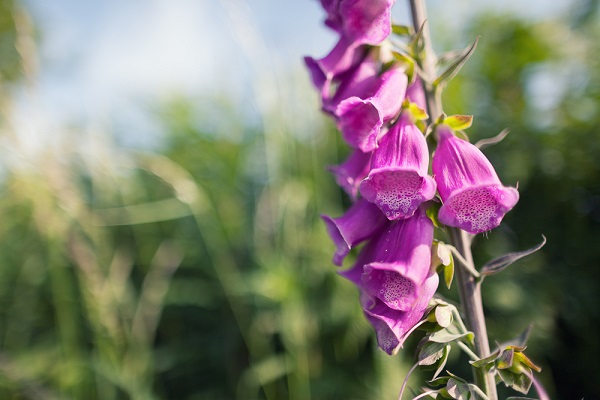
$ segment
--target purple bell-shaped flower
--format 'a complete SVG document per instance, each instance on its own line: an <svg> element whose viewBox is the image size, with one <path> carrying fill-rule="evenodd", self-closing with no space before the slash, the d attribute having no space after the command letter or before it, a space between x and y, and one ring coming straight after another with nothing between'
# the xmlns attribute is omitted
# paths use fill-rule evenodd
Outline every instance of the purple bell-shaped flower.
<svg viewBox="0 0 600 400"><path fill-rule="evenodd" d="M423 209L419 208L413 217L403 221L392 222L385 228L372 237L368 243L362 248L353 267L340 273L361 289L361 303L365 315L377 331L379 347L390 354L400 347L411 330L422 317L438 285L439 279L436 273L431 270L431 247L433 239L433 225Z"/></svg>
<svg viewBox="0 0 600 400"><path fill-rule="evenodd" d="M438 216L439 221L446 225L460 228L472 234L488 231L498 226L506 213L513 208L520 196L515 188L503 186L490 162L480 150L472 144L455 136L451 128L443 124L437 127L438 143L433 159L432 169L443 204L439 211Z"/></svg>
<svg viewBox="0 0 600 400"><path fill-rule="evenodd" d="M402 346L404 342L425 314L429 304L439 285L439 275L432 270L420 286L420 294L416 301L410 309L406 311L399 311L386 306L383 302L362 293L361 302L365 316L375 329L379 347L387 353L391 355L396 353Z"/></svg>
<svg viewBox="0 0 600 400"><path fill-rule="evenodd" d="M396 0L321 0L321 4L328 14L324 24L353 41L362 44L376 45L383 41L391 32L391 9Z"/></svg>
<svg viewBox="0 0 600 400"><path fill-rule="evenodd" d="M404 112L397 123L391 127L381 140L379 146L373 153L370 172L360 185L360 192L365 199L376 204L390 220L404 219L412 216L417 208L423 202L431 199L435 196L436 186L435 181L428 174L429 155L424 135L412 122L409 114Z"/></svg>
<svg viewBox="0 0 600 400"><path fill-rule="evenodd" d="M362 82L356 94L340 101L333 112L336 118L337 125L347 143L353 147L358 148L364 152L373 151L378 145L377 141L380 135L383 125L395 118L400 110L406 91L408 79L402 66L394 65L378 75L373 76L369 82Z"/></svg>

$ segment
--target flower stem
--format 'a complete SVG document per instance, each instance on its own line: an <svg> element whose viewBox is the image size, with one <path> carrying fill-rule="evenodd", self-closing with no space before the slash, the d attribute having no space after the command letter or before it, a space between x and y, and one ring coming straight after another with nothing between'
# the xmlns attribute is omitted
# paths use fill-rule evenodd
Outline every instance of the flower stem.
<svg viewBox="0 0 600 400"><path fill-rule="evenodd" d="M422 28L422 38L424 46L424 54L418 62L425 75L425 80L422 76L422 81L426 94L427 107L431 123L439 117L442 112L440 93L432 84L435 79L436 65L436 58L431 44L431 40L429 26L427 22L427 12L424 0L410 0L410 7L412 16L412 20L415 32Z"/></svg>
<svg viewBox="0 0 600 400"><path fill-rule="evenodd" d="M474 276L465 268L456 268L456 278L460 300L465 316L467 328L474 333L474 340L475 352L480 358L484 358L490 355L490 351L481 294L480 286L476 281ZM454 245L468 263L473 267L473 261L468 233L457 228L449 228L451 239ZM476 383L491 400L497 400L497 396L495 380L493 374L482 369L474 368L473 370Z"/></svg>
<svg viewBox="0 0 600 400"><path fill-rule="evenodd" d="M483 309L480 286L468 269L463 266L456 269L456 277L460 300L466 320L467 328L474 333L475 353L481 358L487 357L490 353L487 331ZM440 92L431 84L435 78L435 55L432 48L429 28L426 23L427 13L424 0L409 0L414 28L417 32L422 26L422 37L425 53L419 62L425 76L422 79L426 95L428 111L431 124L442 113L442 109ZM457 228L449 228L451 242L471 269L475 271L471 250L471 243L468 233ZM498 400L495 381L493 374L482 369L474 368L473 371L476 385L480 388L490 400Z"/></svg>

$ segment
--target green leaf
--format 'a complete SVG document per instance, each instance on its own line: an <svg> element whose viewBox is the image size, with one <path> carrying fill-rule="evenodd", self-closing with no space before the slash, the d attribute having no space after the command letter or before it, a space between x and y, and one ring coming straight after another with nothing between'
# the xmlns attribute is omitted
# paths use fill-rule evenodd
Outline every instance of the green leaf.
<svg viewBox="0 0 600 400"><path fill-rule="evenodd" d="M439 266L443 266L441 269L444 275L444 280L448 288L450 289L454 274L454 259L452 253L450 249L444 242L438 241L434 241L432 248L431 267L437 270Z"/></svg>
<svg viewBox="0 0 600 400"><path fill-rule="evenodd" d="M487 366L492 363L499 357L500 352L501 351L497 350L489 356L476 361L470 361L470 363L473 367L477 368L481 368L485 366Z"/></svg>
<svg viewBox="0 0 600 400"><path fill-rule="evenodd" d="M434 365L437 361L443 357L446 345L445 343L431 342L426 342L422 347L419 352L417 360L418 365L423 366Z"/></svg>
<svg viewBox="0 0 600 400"><path fill-rule="evenodd" d="M448 343L464 337L469 338L473 336L473 332L456 333L449 331L447 327L430 335L428 338L429 341L439 343Z"/></svg>
<svg viewBox="0 0 600 400"><path fill-rule="evenodd" d="M410 26L405 25L393 24L392 27L392 33L399 36L410 36L414 34L414 29Z"/></svg>
<svg viewBox="0 0 600 400"><path fill-rule="evenodd" d="M426 213L426 215L431 219L435 227L438 228L442 226L438 219L438 215L439 209L440 209L442 204L436 201L432 201L427 204L432 204L427 208Z"/></svg>
<svg viewBox="0 0 600 400"><path fill-rule="evenodd" d="M409 43L409 48L413 50L413 55L417 55L421 54L424 48L424 44L423 35L424 27L427 22L427 20L425 20L418 30L413 36L410 42Z"/></svg>
<svg viewBox="0 0 600 400"><path fill-rule="evenodd" d="M470 46L461 52L458 56L446 69L433 83L434 87L443 86L456 76L460 70L466 62L474 52L478 42L479 38L477 38Z"/></svg>
<svg viewBox="0 0 600 400"><path fill-rule="evenodd" d="M447 389L449 395L454 399L459 400L469 400L473 394L468 384L455 378L451 378L448 382L446 386L446 391Z"/></svg>
<svg viewBox="0 0 600 400"><path fill-rule="evenodd" d="M504 383L508 387L512 388L514 390L527 395L532 384L531 374L531 370L528 371L528 373L516 373L508 369L499 369L498 374L500 378Z"/></svg>
<svg viewBox="0 0 600 400"><path fill-rule="evenodd" d="M434 311L435 318L437 322L441 327L446 328L452 323L453 319L452 315L453 315L452 309L448 306L437 306Z"/></svg>
<svg viewBox="0 0 600 400"><path fill-rule="evenodd" d="M500 272L518 260L539 250L544 246L546 242L546 238L542 234L543 241L539 244L527 250L519 252L513 252L494 259L485 264L481 269L480 274L483 276L490 276L496 274Z"/></svg>
<svg viewBox="0 0 600 400"><path fill-rule="evenodd" d="M446 364L451 350L451 346L447 345L444 350L443 354L438 363L438 366L433 376L434 380L443 370Z"/></svg>
<svg viewBox="0 0 600 400"><path fill-rule="evenodd" d="M429 381L427 381L428 385L432 386L433 387L440 386L444 385L445 386L451 377L449 376L441 376L443 377L438 377L433 379Z"/></svg>
<svg viewBox="0 0 600 400"><path fill-rule="evenodd" d="M454 130L463 130L467 129L472 126L473 116L471 115L452 115L445 118L444 123L451 127Z"/></svg>

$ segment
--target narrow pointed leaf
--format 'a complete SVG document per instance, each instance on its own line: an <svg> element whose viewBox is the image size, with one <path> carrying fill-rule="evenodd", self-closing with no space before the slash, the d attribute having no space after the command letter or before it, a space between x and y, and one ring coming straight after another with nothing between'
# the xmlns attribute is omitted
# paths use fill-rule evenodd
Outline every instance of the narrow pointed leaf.
<svg viewBox="0 0 600 400"><path fill-rule="evenodd" d="M434 387L443 385L445 386L451 377L449 376L441 376L443 377L438 377L434 379L427 381L428 385Z"/></svg>
<svg viewBox="0 0 600 400"><path fill-rule="evenodd" d="M443 272L444 270L444 280L446 285L449 290L450 288L453 280L454 274L454 270L455 266L454 265L454 261L452 255L450 255L450 262L448 265L444 265Z"/></svg>
<svg viewBox="0 0 600 400"><path fill-rule="evenodd" d="M440 359L444 356L444 353L446 345L445 343L428 342L420 349L417 360L418 365L423 366L432 365L436 363Z"/></svg>
<svg viewBox="0 0 600 400"><path fill-rule="evenodd" d="M415 55L416 55L420 54L423 50L423 35L424 27L427 22L427 20L425 20L418 30L413 36L409 44L409 48L414 50L413 51Z"/></svg>
<svg viewBox="0 0 600 400"><path fill-rule="evenodd" d="M434 225L434 226L438 228L442 226L438 219L437 215L439 210L441 206L441 203L436 201L431 201L430 204L432 205L428 207L426 212L427 216L431 219Z"/></svg>
<svg viewBox="0 0 600 400"><path fill-rule="evenodd" d="M503 270L510 265L518 260L539 250L544 246L546 242L546 238L542 234L543 241L539 244L527 250L519 252L515 252L509 253L505 255L492 260L484 265L479 273L483 276L488 276L493 275Z"/></svg>
<svg viewBox="0 0 600 400"><path fill-rule="evenodd" d="M500 142L507 136L510 131L509 129L504 129L497 135L491 138L479 140L475 145L476 147L480 149L480 150L494 145Z"/></svg>
<svg viewBox="0 0 600 400"><path fill-rule="evenodd" d="M477 38L468 48L461 52L457 59L454 60L438 78L434 81L433 86L440 86L445 84L455 77L466 62L474 52L478 42L479 38Z"/></svg>
<svg viewBox="0 0 600 400"><path fill-rule="evenodd" d="M429 336L429 340L432 342L441 343L448 343L464 337L468 337L473 335L472 332L458 333L454 333L447 330L449 329L443 329L434 333Z"/></svg>
<svg viewBox="0 0 600 400"><path fill-rule="evenodd" d="M438 376L443 370L446 364L451 350L451 346L447 345L444 350L443 354L439 361L438 367L435 372L432 379L436 379Z"/></svg>
<svg viewBox="0 0 600 400"><path fill-rule="evenodd" d="M476 361L470 361L470 363L473 367L477 368L481 368L495 361L499 356L499 351L495 351L495 352L490 355L490 356L480 359Z"/></svg>
<svg viewBox="0 0 600 400"><path fill-rule="evenodd" d="M519 336L514 339L507 342L503 343L504 346L512 346L522 348L526 348L526 345L531 332L533 329L533 323L530 323L527 327Z"/></svg>

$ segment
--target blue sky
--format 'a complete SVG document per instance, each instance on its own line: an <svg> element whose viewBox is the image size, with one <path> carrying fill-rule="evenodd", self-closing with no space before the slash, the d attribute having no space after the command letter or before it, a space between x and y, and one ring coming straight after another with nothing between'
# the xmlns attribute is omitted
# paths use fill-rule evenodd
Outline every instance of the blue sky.
<svg viewBox="0 0 600 400"><path fill-rule="evenodd" d="M138 132L131 137L151 137L158 134L148 115L148 106L176 94L193 97L227 96L242 102L259 70L283 76L289 70L300 70L302 55L323 56L335 41L335 36L322 25L324 14L317 0L110 0L94 2L74 0L26 0L25 4L41 34L39 45L40 64L34 92L22 100L21 108L25 111L36 106L38 115L50 120L45 125L88 124ZM531 18L547 17L564 13L570 3L566 0L531 0L524 11L521 1L431 0L428 4L432 24L442 17L447 30L458 31L462 22L483 9L489 8L499 12L520 12ZM394 10L395 21L406 22L407 9L403 1L398 1Z"/></svg>

